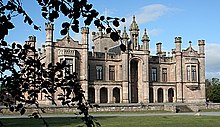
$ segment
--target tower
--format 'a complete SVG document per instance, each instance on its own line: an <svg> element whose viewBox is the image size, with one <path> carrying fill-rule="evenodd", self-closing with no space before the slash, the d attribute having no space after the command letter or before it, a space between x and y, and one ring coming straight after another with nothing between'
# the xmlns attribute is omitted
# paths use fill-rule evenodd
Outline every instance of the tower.
<svg viewBox="0 0 220 127"><path fill-rule="evenodd" d="M82 37L82 41L81 46L82 44L82 50L80 58L80 80L82 87L85 92L84 96L85 96L86 99L88 99L88 42L89 28L87 27L82 27L81 30Z"/></svg>
<svg viewBox="0 0 220 127"><path fill-rule="evenodd" d="M181 45L182 41L181 39L183 38L179 37L175 37L175 41L176 47L175 51L176 67L176 86L177 98L177 102L181 102L185 101L183 99L183 83L182 79L183 81L182 76L182 58Z"/></svg>
<svg viewBox="0 0 220 127"><path fill-rule="evenodd" d="M204 99L205 99L205 40L198 40L199 52L199 71L200 69L199 73L200 77L199 75L199 81L201 92L201 98Z"/></svg>
<svg viewBox="0 0 220 127"><path fill-rule="evenodd" d="M122 52L122 76L123 74L122 79L123 77L122 81L124 82L122 82L123 100L122 99L123 103L129 103L129 92L130 90L128 84L129 86L129 63L128 65L129 61L129 50L128 39L129 39L128 35L126 31L126 27L124 27L124 30L122 34L122 38L123 42L126 46L127 47L127 51L126 52Z"/></svg>
<svg viewBox="0 0 220 127"><path fill-rule="evenodd" d="M46 23L45 25L46 35L46 63L45 61L46 66L50 63L52 63L53 66L54 62L54 48L53 37L54 25L50 23Z"/></svg>
<svg viewBox="0 0 220 127"><path fill-rule="evenodd" d="M35 49L36 41L36 37L34 36L29 36L28 39L28 41L24 42L31 47L34 47ZM34 55L37 55L35 54L34 53L32 50L29 50L28 55L30 57L34 58Z"/></svg>
<svg viewBox="0 0 220 127"><path fill-rule="evenodd" d="M131 41L132 42L131 47L132 50L138 50L139 47L137 46L139 46L138 41L139 29L137 24L135 20L135 16L133 16L133 20L131 25L130 26L130 30L129 28Z"/></svg>
<svg viewBox="0 0 220 127"><path fill-rule="evenodd" d="M149 72L149 57L150 53L149 48L149 44L150 40L148 35L147 34L146 28L144 31L144 34L141 41L143 42L143 48L142 48L144 53L143 57L144 61L143 69L144 71L142 72L143 76L143 86L144 84L143 89L144 87L143 92L144 103L149 103L149 74L148 76Z"/></svg>

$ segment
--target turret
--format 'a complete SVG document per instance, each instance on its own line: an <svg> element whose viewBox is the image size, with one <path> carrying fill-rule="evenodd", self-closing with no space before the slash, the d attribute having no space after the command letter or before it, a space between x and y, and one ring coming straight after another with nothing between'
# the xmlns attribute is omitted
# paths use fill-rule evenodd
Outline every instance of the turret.
<svg viewBox="0 0 220 127"><path fill-rule="evenodd" d="M147 32L145 28L144 34L141 41L143 42L143 50L145 50L149 51L149 42L150 40L148 34L147 36Z"/></svg>
<svg viewBox="0 0 220 127"><path fill-rule="evenodd" d="M30 47L35 47L36 41L36 37L34 36L29 36L28 39L28 41L26 41L26 44L30 45Z"/></svg>
<svg viewBox="0 0 220 127"><path fill-rule="evenodd" d="M205 40L198 40L199 52L200 57L205 55L204 49L205 45Z"/></svg>
<svg viewBox="0 0 220 127"><path fill-rule="evenodd" d="M129 28L130 34L130 35L132 43L132 47L130 47L134 50L137 50L138 48L138 44L139 46L138 41L139 29L137 24L135 20L135 16L133 16L133 20L131 25L130 26L130 30Z"/></svg>
<svg viewBox="0 0 220 127"><path fill-rule="evenodd" d="M103 37L103 35L102 28L100 27L98 27L98 31L100 31L98 33L101 38Z"/></svg>
<svg viewBox="0 0 220 127"><path fill-rule="evenodd" d="M50 23L45 23L46 37L46 49L45 47L46 51L46 65L48 65L50 63L54 64L54 52L53 39L53 35L54 25Z"/></svg>
<svg viewBox="0 0 220 127"><path fill-rule="evenodd" d="M124 26L124 30L122 34L122 39L124 43L127 47L128 49L128 39L129 39L128 35L126 31L126 26Z"/></svg>
<svg viewBox="0 0 220 127"><path fill-rule="evenodd" d="M182 63L181 48L182 38L180 37L175 37L175 41L176 47L175 51L176 67L176 85L177 89L176 87L177 91L177 102L182 102L182 103L184 102L183 93L183 88L182 84L183 86L182 71Z"/></svg>
<svg viewBox="0 0 220 127"><path fill-rule="evenodd" d="M80 58L80 74L79 72L80 77L80 81L82 88L85 92L84 95L87 100L88 98L88 43L89 37L88 39L89 32L89 28L87 27L82 27L81 30L82 38L82 42L81 42L83 50L82 48L82 50Z"/></svg>
<svg viewBox="0 0 220 127"><path fill-rule="evenodd" d="M162 44L163 43L160 42L156 43L157 53L156 53L159 57L162 53Z"/></svg>
<svg viewBox="0 0 220 127"><path fill-rule="evenodd" d="M82 44L88 45L88 41L89 29L88 27L83 27L81 28L82 40Z"/></svg>
<svg viewBox="0 0 220 127"><path fill-rule="evenodd" d="M28 41L25 42L27 45L30 45L30 47L34 47L35 48L35 45L36 45L36 37L35 36L30 36L28 37ZM34 56L34 52L32 50L29 50L29 53L28 54L30 57L33 57ZM35 52L36 53L36 52ZM35 54L36 55L36 54Z"/></svg>
<svg viewBox="0 0 220 127"><path fill-rule="evenodd" d="M175 49L176 53L182 52L181 51L181 46L182 40L181 39L183 38L179 37L175 37L176 51Z"/></svg>
<svg viewBox="0 0 220 127"><path fill-rule="evenodd" d="M54 25L50 23L45 23L46 37L46 43L50 44L51 43L53 42L53 37Z"/></svg>
<svg viewBox="0 0 220 127"><path fill-rule="evenodd" d="M200 83L203 83L204 85L205 81L205 50L204 52L205 44L205 40L198 40L199 52L200 66L199 64L200 68Z"/></svg>

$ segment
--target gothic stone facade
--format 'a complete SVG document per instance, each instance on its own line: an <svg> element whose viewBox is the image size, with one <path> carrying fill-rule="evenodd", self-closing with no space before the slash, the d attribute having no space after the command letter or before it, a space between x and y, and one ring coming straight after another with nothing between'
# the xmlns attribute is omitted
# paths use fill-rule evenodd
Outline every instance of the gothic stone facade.
<svg viewBox="0 0 220 127"><path fill-rule="evenodd" d="M92 40L93 42L92 51L88 51L89 45L89 29L85 27L81 29L82 38L81 42L75 41L67 34L63 39L57 39L54 43L53 38L53 24L46 24L46 41L41 50L39 50L39 56L43 62L47 64L52 62L54 63L66 60L69 65L73 65L70 68L72 72L78 72L80 82L85 92L85 96L93 103L163 103L170 102L193 103L205 102L205 54L204 52L205 40L198 40L199 52L193 49L190 42L188 49L181 49L181 37L175 37L174 42L176 46L172 51L167 53L162 51L162 43L156 43L157 51L156 55L151 55L149 48L150 39L145 29L143 37L141 39L142 43L139 42L139 29L134 17L129 29L130 36L129 37L125 27L121 35L123 43L128 46L127 51L123 52L121 51L119 46L121 42L114 42L110 39L110 35L105 33L100 29L96 32L92 32ZM37 39L33 36L30 36L27 43L35 43ZM43 95L40 97L41 103L49 104Z"/></svg>

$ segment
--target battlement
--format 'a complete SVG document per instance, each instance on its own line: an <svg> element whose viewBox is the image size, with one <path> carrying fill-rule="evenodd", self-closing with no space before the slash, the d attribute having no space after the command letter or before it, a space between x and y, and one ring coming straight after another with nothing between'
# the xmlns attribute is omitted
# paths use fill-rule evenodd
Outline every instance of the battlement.
<svg viewBox="0 0 220 127"><path fill-rule="evenodd" d="M28 41L36 42L36 37L33 35L32 35L28 37Z"/></svg>
<svg viewBox="0 0 220 127"><path fill-rule="evenodd" d="M49 23L45 23L45 30L54 30L54 24Z"/></svg>
<svg viewBox="0 0 220 127"><path fill-rule="evenodd" d="M81 29L81 33L84 34L89 34L89 28L87 27L82 27Z"/></svg>
<svg viewBox="0 0 220 127"><path fill-rule="evenodd" d="M175 43L179 43L177 42L181 43L182 41L182 37L175 37Z"/></svg>
<svg viewBox="0 0 220 127"><path fill-rule="evenodd" d="M198 45L200 46L201 45L205 45L205 40L198 40Z"/></svg>

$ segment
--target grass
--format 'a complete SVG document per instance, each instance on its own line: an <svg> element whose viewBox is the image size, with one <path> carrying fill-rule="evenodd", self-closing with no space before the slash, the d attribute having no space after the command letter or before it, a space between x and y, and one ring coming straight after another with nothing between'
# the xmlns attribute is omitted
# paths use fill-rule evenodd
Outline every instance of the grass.
<svg viewBox="0 0 220 127"><path fill-rule="evenodd" d="M133 127L131 126L140 127L190 127L216 127L220 125L220 117L218 116L142 116L138 117L100 117L96 119L101 123L102 127ZM1 121L4 125L4 127L44 127L43 124L42 120L38 119L26 119L22 118L24 119L1 119ZM77 119L71 118L46 118L46 120L50 126L51 127L74 127L81 124L81 122L80 118L75 118Z"/></svg>
<svg viewBox="0 0 220 127"><path fill-rule="evenodd" d="M201 109L202 112L220 112L220 109Z"/></svg>
<svg viewBox="0 0 220 127"><path fill-rule="evenodd" d="M154 113L168 113L171 111L157 110L145 110L141 111L109 111L111 112L107 111L104 111L90 112L90 114L139 114Z"/></svg>

